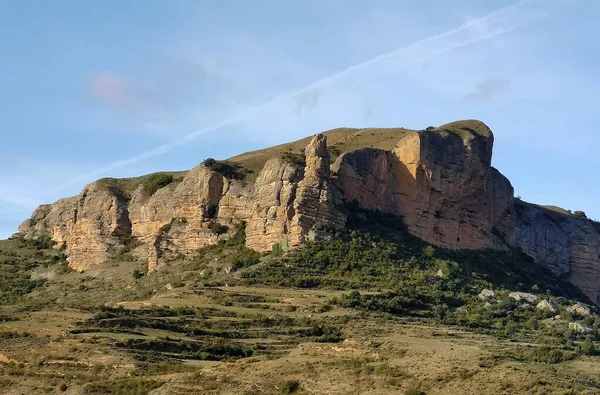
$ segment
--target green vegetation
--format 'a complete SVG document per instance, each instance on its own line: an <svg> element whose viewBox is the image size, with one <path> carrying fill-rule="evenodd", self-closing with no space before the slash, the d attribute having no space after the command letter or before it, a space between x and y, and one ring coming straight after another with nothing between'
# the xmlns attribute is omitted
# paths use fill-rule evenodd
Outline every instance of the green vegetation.
<svg viewBox="0 0 600 395"><path fill-rule="evenodd" d="M172 175L163 173L158 173L150 176L143 186L144 192L147 197L151 196L158 190L170 184L174 181L174 177Z"/></svg>
<svg viewBox="0 0 600 395"><path fill-rule="evenodd" d="M230 161L218 161L212 158L207 158L203 163L203 165L211 170L216 172L229 179L234 180L243 180L250 174L254 171L248 169L241 165L229 162Z"/></svg>
<svg viewBox="0 0 600 395"><path fill-rule="evenodd" d="M195 255L186 263L185 268L189 270L191 269L196 270L204 268L211 262L216 261L229 263L232 271L253 266L260 262L261 254L245 246L245 240L246 236L245 231L246 224L243 222L238 224L235 234L226 240L221 240L216 244L199 249ZM215 222L214 229L221 231L225 228L229 229ZM216 235L215 230L211 229Z"/></svg>
<svg viewBox="0 0 600 395"><path fill-rule="evenodd" d="M208 229L214 234L218 236L225 234L229 231L229 228L225 225L223 225L213 220L214 221L210 221L208 225Z"/></svg>
<svg viewBox="0 0 600 395"><path fill-rule="evenodd" d="M45 235L35 240L25 240L21 235L13 240L0 241L0 304L9 304L14 303L35 290L43 288L47 280L41 277L32 277L29 271L39 268L53 270L59 273L67 273L69 269L63 252L51 249L54 243L49 236Z"/></svg>
<svg viewBox="0 0 600 395"><path fill-rule="evenodd" d="M529 352L524 353L522 357L525 361L530 362L542 363L551 364L555 364L563 362L571 359L575 356L574 353L566 352L552 347L542 346L543 347L538 347Z"/></svg>
<svg viewBox="0 0 600 395"><path fill-rule="evenodd" d="M180 182L184 178L188 171L182 171L180 172L166 172L150 174L138 177L126 178L105 178L98 181L98 184L102 186L119 199L123 201L129 201L134 191L142 186L146 195L150 196L157 190L173 182Z"/></svg>
<svg viewBox="0 0 600 395"><path fill-rule="evenodd" d="M300 168L304 169L306 165L306 158L304 152L296 153L291 152L287 151L289 152L284 152L281 154L281 158L288 163L299 168Z"/></svg>
<svg viewBox="0 0 600 395"><path fill-rule="evenodd" d="M434 247L410 235L400 218L378 212L365 211L350 203L348 228L341 231L323 230L322 238L286 252L283 243L274 244L270 253L259 253L245 247L245 224L225 226L213 219L207 228L222 240L187 255L165 250L159 270L148 274L145 258L136 237L111 238L113 259L85 273L69 272L64 251L56 250L48 235L33 241L20 237L0 243L0 347L3 355L16 361L0 365L0 392L31 393L79 392L84 393L144 394L158 388L165 393L230 393L242 388L249 393L366 392L425 394L451 388L457 393L594 393L600 388L595 371L585 374L578 371L597 362L600 333L600 319L594 306L590 315L566 309L586 298L564 278L553 276L519 251L460 251ZM180 219L174 218L160 230L159 242L168 243L169 232L176 233ZM515 300L508 293L516 291L532 293L537 299L536 303ZM559 311L544 311L534 307L539 300L551 300ZM494 295L479 297L482 289L494 290Z"/></svg>
<svg viewBox="0 0 600 395"><path fill-rule="evenodd" d="M409 316L430 319L442 325L460 326L477 332L512 338L537 338L559 344L566 349L548 353L543 348L519 357L526 361L556 363L567 360L578 354L589 355L594 351L593 342L578 345L568 340L584 341L584 335L571 331L566 338L567 324L548 326L542 322L554 315L508 297L510 291L532 292L540 300L550 298L560 306L563 319L576 319L563 308L569 304L569 299L586 300L580 291L566 281L535 265L530 258L517 251L505 252L492 250L480 251L463 251L436 249L409 235L399 219L374 212L363 212L350 220L355 229L335 232L323 240L309 243L277 259L277 254L272 254L272 260L251 271L241 273L246 284L268 284L289 287L356 290L331 300L332 304L345 308L358 309L378 315L397 317ZM582 324L594 329L596 338L600 340L600 317L586 318ZM488 305L477 297L483 288L494 289L497 295ZM360 293L359 289L379 292Z"/></svg>
<svg viewBox="0 0 600 395"><path fill-rule="evenodd" d="M100 312L84 322L79 322L77 329L71 330L72 334L95 333L124 333L141 336L137 338L115 343L115 347L126 350L132 354L138 361L146 363L177 359L222 361L220 360L232 360L265 354L272 354L278 351L270 345L261 343L257 338L276 336L290 344L296 344L302 341L335 342L341 341L340 328L326 322L304 318L278 317L278 318L261 315L250 316L213 308L150 308L135 310L103 307ZM148 329L168 331L174 336L148 339L144 334ZM183 334L188 339L180 339Z"/></svg>
<svg viewBox="0 0 600 395"><path fill-rule="evenodd" d="M272 248L271 255L274 257L282 257L285 253L284 249L283 248L280 243L277 243L272 246Z"/></svg>
<svg viewBox="0 0 600 395"><path fill-rule="evenodd" d="M278 387L279 391L283 394L291 394L297 392L300 388L300 382L296 380L289 380L281 383Z"/></svg>
<svg viewBox="0 0 600 395"><path fill-rule="evenodd" d="M105 183L106 187L110 193L118 199L122 201L128 201L131 199L131 195L130 191L127 191L122 184L119 179L108 178L100 181Z"/></svg>

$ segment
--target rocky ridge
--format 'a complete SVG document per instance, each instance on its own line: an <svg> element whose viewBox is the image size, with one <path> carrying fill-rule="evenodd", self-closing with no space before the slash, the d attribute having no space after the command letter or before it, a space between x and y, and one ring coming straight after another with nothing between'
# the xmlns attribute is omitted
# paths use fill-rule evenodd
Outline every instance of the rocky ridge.
<svg viewBox="0 0 600 395"><path fill-rule="evenodd" d="M321 227L340 228L345 227L348 204L402 216L410 232L432 244L449 248L520 248L555 274L563 276L577 286L595 303L600 302L600 235L597 224L580 215L575 216L515 199L512 184L491 163L494 138L490 129L480 121L461 121L421 131L402 131L393 149L363 147L343 152L331 164L326 133L314 136L302 155L276 154L266 161L254 181L229 177L203 164L189 171L183 179L159 189L149 197L141 181L135 190L126 192L103 180L90 184L77 196L39 207L18 229L27 239L50 235L59 248L65 248L71 268L84 271L106 261L124 238L134 238L142 244L134 250L140 258L148 261L149 272L167 263L169 254L186 254L231 236L242 223L246 224L246 241L248 248L266 252L278 243L283 248L291 248L318 237Z"/></svg>

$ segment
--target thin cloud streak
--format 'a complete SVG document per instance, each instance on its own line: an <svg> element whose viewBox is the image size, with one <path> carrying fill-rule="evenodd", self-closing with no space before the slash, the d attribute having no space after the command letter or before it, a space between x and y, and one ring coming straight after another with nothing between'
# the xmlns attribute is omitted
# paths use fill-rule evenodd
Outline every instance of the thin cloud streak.
<svg viewBox="0 0 600 395"><path fill-rule="evenodd" d="M184 145L207 133L232 125L275 104L287 100L295 100L299 96L330 85L361 73L375 72L377 74L393 72L407 65L433 59L439 56L495 37L541 20L564 7L575 4L578 0L559 0L555 1L535 0L523 0L439 34L425 38L407 46L354 65L290 93L275 98L258 105L250 107L216 124L198 129L181 138L172 141L150 150L123 160L119 160L86 174L76 177L65 183L43 193L40 198L53 194L73 185L90 180L115 169L130 165L165 153Z"/></svg>

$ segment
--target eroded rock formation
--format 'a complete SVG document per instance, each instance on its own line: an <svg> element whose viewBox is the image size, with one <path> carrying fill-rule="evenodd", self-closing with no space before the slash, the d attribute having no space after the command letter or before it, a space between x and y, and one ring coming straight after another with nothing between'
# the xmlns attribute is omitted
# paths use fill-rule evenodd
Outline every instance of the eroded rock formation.
<svg viewBox="0 0 600 395"><path fill-rule="evenodd" d="M231 179L202 165L190 170L181 181L167 185L149 196L142 185L126 195L103 180L87 185L79 196L60 200L54 204L40 206L18 230L29 239L49 234L60 246L64 246L71 266L79 271L93 267L107 260L123 237L130 236L139 240L138 255L147 261L150 271L164 263L164 255L170 253L188 253L232 235L239 224L246 223L246 246L261 251L269 251L276 243L288 249L318 236L320 227L341 228L345 226L347 215L345 205L349 204L402 216L410 232L435 245L452 248L499 248L518 247L556 274L567 277L597 304L600 293L600 234L596 223L585 218L527 203L513 198L513 189L509 181L491 165L494 137L488 126L478 121L461 121L435 128L403 134L392 150L363 147L343 153L331 165L325 134L316 135L305 149L303 160L294 160L288 155L275 155L265 163L255 181Z"/></svg>

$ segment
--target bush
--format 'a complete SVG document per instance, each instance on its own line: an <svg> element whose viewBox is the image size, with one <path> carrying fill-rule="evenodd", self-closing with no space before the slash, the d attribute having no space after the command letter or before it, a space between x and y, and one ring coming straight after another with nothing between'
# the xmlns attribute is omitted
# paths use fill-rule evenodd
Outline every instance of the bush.
<svg viewBox="0 0 600 395"><path fill-rule="evenodd" d="M272 245L272 253L271 251L272 256L276 257L280 257L284 255L285 252L282 247L279 243Z"/></svg>
<svg viewBox="0 0 600 395"><path fill-rule="evenodd" d="M242 245L234 254L232 261L232 269L236 270L252 266L260 262L260 254L257 252Z"/></svg>
<svg viewBox="0 0 600 395"><path fill-rule="evenodd" d="M158 190L172 183L174 179L172 175L161 173L151 175L144 185L144 191L147 196L151 196Z"/></svg>
<svg viewBox="0 0 600 395"><path fill-rule="evenodd" d="M55 244L52 238L49 234L45 234L33 239L26 239L22 236L18 239L24 247L32 248L36 250L40 250L51 249Z"/></svg>
<svg viewBox="0 0 600 395"><path fill-rule="evenodd" d="M219 236L228 232L229 228L226 226L221 224L216 221L210 221L208 225L208 229L214 234L218 236Z"/></svg>
<svg viewBox="0 0 600 395"><path fill-rule="evenodd" d="M555 348L547 347L539 347L528 353L524 355L524 360L528 362L533 362L551 364L555 364L563 362L572 359L574 355L571 353L560 350Z"/></svg>
<svg viewBox="0 0 600 395"><path fill-rule="evenodd" d="M297 392L300 388L300 382L296 380L289 380L281 383L278 387L279 391L283 394L291 394Z"/></svg>
<svg viewBox="0 0 600 395"><path fill-rule="evenodd" d="M132 275L134 279L140 279L143 277L147 274L147 269L145 268L137 268L133 271Z"/></svg>
<svg viewBox="0 0 600 395"><path fill-rule="evenodd" d="M304 154L300 154L289 152L285 152L281 154L281 158L288 163L296 167L300 168L304 168L306 165L306 158Z"/></svg>
<svg viewBox="0 0 600 395"><path fill-rule="evenodd" d="M433 258L435 255L435 249L431 246L427 246L424 250L424 254L429 258Z"/></svg>
<svg viewBox="0 0 600 395"><path fill-rule="evenodd" d="M207 168L229 179L236 180L244 180L252 171L247 169L243 166L225 161L218 161L212 158L207 158L202 164Z"/></svg>
<svg viewBox="0 0 600 395"><path fill-rule="evenodd" d="M593 342L590 338L586 338L580 345L579 343L578 349L579 353L590 356L597 355L597 351Z"/></svg>

